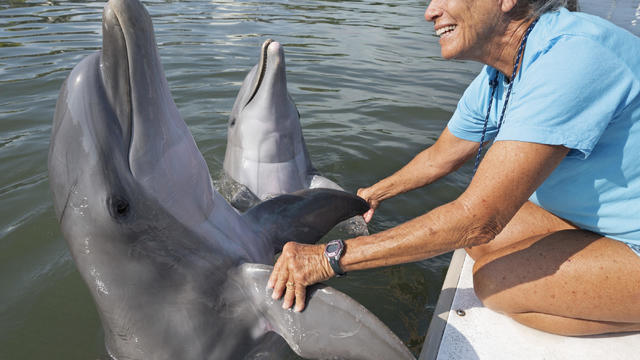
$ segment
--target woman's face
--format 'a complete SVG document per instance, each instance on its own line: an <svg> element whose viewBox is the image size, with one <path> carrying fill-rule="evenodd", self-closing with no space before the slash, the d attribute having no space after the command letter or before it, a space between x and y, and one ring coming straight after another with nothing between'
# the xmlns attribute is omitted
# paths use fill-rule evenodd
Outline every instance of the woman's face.
<svg viewBox="0 0 640 360"><path fill-rule="evenodd" d="M499 22L502 18L501 4L500 0L432 0L425 13L425 19L434 23L434 28L440 39L441 53L444 58L451 59L483 60L487 55Z"/></svg>

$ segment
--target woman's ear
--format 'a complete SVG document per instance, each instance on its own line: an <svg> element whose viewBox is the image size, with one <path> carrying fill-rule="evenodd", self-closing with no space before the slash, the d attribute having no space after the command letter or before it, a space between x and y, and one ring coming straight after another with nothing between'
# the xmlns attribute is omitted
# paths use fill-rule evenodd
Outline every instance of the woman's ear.
<svg viewBox="0 0 640 360"><path fill-rule="evenodd" d="M501 11L502 9L503 13L507 13L514 9L516 6L518 2L518 0L500 0L501 2Z"/></svg>

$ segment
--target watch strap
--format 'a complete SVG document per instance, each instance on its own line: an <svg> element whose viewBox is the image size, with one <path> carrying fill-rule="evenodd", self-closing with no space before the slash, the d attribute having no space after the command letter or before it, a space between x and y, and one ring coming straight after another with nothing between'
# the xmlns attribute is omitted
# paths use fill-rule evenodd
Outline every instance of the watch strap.
<svg viewBox="0 0 640 360"><path fill-rule="evenodd" d="M344 276L347 274L341 268L339 264L339 258L337 259L334 257L330 258L329 259L329 263L331 267L338 277Z"/></svg>

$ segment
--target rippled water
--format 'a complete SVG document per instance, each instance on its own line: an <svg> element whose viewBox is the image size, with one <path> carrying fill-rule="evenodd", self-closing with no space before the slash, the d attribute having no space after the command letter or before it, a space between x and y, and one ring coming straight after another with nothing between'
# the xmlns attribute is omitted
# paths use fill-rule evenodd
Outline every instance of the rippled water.
<svg viewBox="0 0 640 360"><path fill-rule="evenodd" d="M433 143L450 116L461 93L480 67L476 64L441 60L432 26L423 19L425 1L324 1L144 1L154 21L158 44L172 94L215 178L220 175L226 142L226 122L236 94L247 71L256 63L261 43L269 37L281 42L285 48L289 89L301 113L305 138L315 167L351 192L394 172L420 150ZM55 220L48 188L46 162L54 106L61 83L75 64L101 46L101 13L104 2L0 0L0 359L104 359L103 335L95 308L87 290L77 272ZM418 354L449 262L446 255L418 263L350 274L348 278L329 282L367 306ZM454 198L465 186L471 170L468 166L426 189L390 200L378 211L370 227L374 233L396 225Z"/></svg>

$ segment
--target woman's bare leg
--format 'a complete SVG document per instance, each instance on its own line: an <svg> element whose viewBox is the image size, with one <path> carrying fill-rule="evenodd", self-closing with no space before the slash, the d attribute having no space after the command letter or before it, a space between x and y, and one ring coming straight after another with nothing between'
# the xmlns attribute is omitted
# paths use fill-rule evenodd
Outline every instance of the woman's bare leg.
<svg viewBox="0 0 640 360"><path fill-rule="evenodd" d="M584 335L631 331L640 331L640 257L625 244L584 230L566 229L532 237L501 247L494 251L485 253L477 259L474 268L474 287L477 295L487 307L510 316L521 323L544 331L567 335Z"/></svg>

